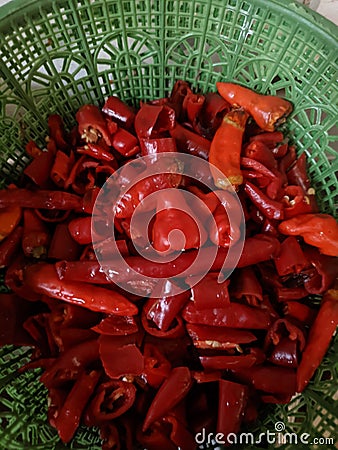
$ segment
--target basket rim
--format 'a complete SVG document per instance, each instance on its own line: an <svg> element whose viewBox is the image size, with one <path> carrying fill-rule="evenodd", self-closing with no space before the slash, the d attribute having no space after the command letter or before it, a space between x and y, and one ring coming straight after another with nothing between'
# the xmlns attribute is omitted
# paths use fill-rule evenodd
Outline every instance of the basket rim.
<svg viewBox="0 0 338 450"><path fill-rule="evenodd" d="M321 34L322 38L329 41L338 47L338 26L317 12L305 5L300 3L296 0L267 0L254 0L257 5L277 11L281 14L286 14L298 20L313 29L314 32ZM11 19L12 16L16 15L16 21L25 14L30 12L33 7L45 6L49 4L53 4L58 3L58 0L56 2L52 0L12 0L0 7L0 29L8 29L7 20ZM75 4L77 0L70 0ZM215 0L221 3L223 0Z"/></svg>

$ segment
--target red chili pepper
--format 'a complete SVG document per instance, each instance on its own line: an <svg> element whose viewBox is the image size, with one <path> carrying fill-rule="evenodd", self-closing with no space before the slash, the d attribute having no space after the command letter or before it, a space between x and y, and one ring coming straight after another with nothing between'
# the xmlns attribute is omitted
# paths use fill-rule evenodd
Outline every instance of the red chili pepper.
<svg viewBox="0 0 338 450"><path fill-rule="evenodd" d="M188 323L186 327L195 347L201 349L219 349L221 350L236 349L240 351L240 344L245 344L253 342L257 339L255 335L247 330L243 330L214 326L190 324Z"/></svg>
<svg viewBox="0 0 338 450"><path fill-rule="evenodd" d="M119 316L109 315L104 317L101 322L92 328L92 330L99 334L108 335L114 336L127 335L133 334L138 332L138 327L133 316Z"/></svg>
<svg viewBox="0 0 338 450"><path fill-rule="evenodd" d="M82 342L90 340L96 338L96 333L90 330L79 328L61 328L59 331L59 340L58 344L60 352L66 351L70 348ZM55 339L55 334L54 337Z"/></svg>
<svg viewBox="0 0 338 450"><path fill-rule="evenodd" d="M273 153L271 149L264 143L260 140L256 140L253 138L259 138L260 135L257 135L251 138L249 143L244 149L244 160L248 159L252 159L262 164L262 166L266 168L271 171L277 168L277 163ZM243 165L243 158L242 163Z"/></svg>
<svg viewBox="0 0 338 450"><path fill-rule="evenodd" d="M81 248L79 244L75 242L70 233L68 227L68 223L60 223L56 225L50 244L48 251L48 258L60 260L64 260L73 261L77 260L81 252Z"/></svg>
<svg viewBox="0 0 338 450"><path fill-rule="evenodd" d="M139 428L136 435L137 436L137 440L142 446L148 450L159 450L157 449L166 450L177 450L177 446L173 443L167 435L166 427L158 422L155 422L150 426L146 432L144 432Z"/></svg>
<svg viewBox="0 0 338 450"><path fill-rule="evenodd" d="M170 130L170 136L176 140L177 147L180 152L187 153L196 156L200 157L207 160L209 155L210 147L211 144L210 141L203 137L184 127L176 122L175 127Z"/></svg>
<svg viewBox="0 0 338 450"><path fill-rule="evenodd" d="M252 367L256 362L256 357L250 353L246 355L227 355L205 356L199 356L200 361L203 367L206 371L213 370L220 370L237 369L235 368L242 369Z"/></svg>
<svg viewBox="0 0 338 450"><path fill-rule="evenodd" d="M189 122L194 126L196 123L200 112L204 104L205 100L205 99L204 95L198 94L193 93L192 91L188 91L186 96L184 97L182 106L183 110L185 113Z"/></svg>
<svg viewBox="0 0 338 450"><path fill-rule="evenodd" d="M82 306L94 311L103 312L119 315L133 315L137 314L137 307L125 297L117 292L88 284L86 286L79 283L68 281L60 281L53 265L47 264L37 264L27 268L25 272L25 278L29 287L36 293L41 294L45 294L50 297Z"/></svg>
<svg viewBox="0 0 338 450"><path fill-rule="evenodd" d="M220 283L218 280L220 274L212 272L208 272L197 284L194 276L191 276L186 279L186 283L191 287L191 297L197 310L201 310L215 308L225 308L230 302L228 290L229 280L226 280Z"/></svg>
<svg viewBox="0 0 338 450"><path fill-rule="evenodd" d="M203 136L208 139L212 139L215 132L220 125L223 118L226 113L229 112L230 107L229 103L224 100L218 93L211 92L206 94L203 106L200 111L197 122L194 128L197 132Z"/></svg>
<svg viewBox="0 0 338 450"><path fill-rule="evenodd" d="M222 375L222 371L216 370L209 372L205 372L204 370L202 371L192 371L192 376L197 383L201 384L206 383L210 383L215 382L220 380Z"/></svg>
<svg viewBox="0 0 338 450"><path fill-rule="evenodd" d="M142 138L153 138L157 137L161 135L161 133L169 131L174 128L175 122L175 111L167 105L157 105L143 104L139 110L136 115L134 124L136 133L139 139Z"/></svg>
<svg viewBox="0 0 338 450"><path fill-rule="evenodd" d="M227 189L231 183L235 187L243 183L243 178L240 166L240 159L244 130L248 115L244 110L232 110L224 116L221 124L215 134L211 143L209 155L209 163L216 167L222 173L216 172L211 169L216 187L223 189Z"/></svg>
<svg viewBox="0 0 338 450"><path fill-rule="evenodd" d="M305 256L310 262L314 270L309 270L309 277L305 271L304 287L307 292L311 294L323 294L333 285L338 275L338 259L332 256L322 254L314 247L306 246L304 249Z"/></svg>
<svg viewBox="0 0 338 450"><path fill-rule="evenodd" d="M244 108L253 118L260 128L265 131L274 131L277 126L284 122L286 117L291 113L292 109L291 103L279 97L259 94L249 89L237 84L221 82L217 82L216 85L220 95L233 106Z"/></svg>
<svg viewBox="0 0 338 450"><path fill-rule="evenodd" d="M20 222L22 215L22 211L21 207L13 204L13 205L0 209L0 242L12 233ZM14 190L9 190L9 192L14 192Z"/></svg>
<svg viewBox="0 0 338 450"><path fill-rule="evenodd" d="M183 103L184 99L188 94L192 92L189 85L186 81L181 80L177 80L174 85L171 92L169 97L167 98L160 99L157 104L168 104L172 108L173 108L175 112L176 118L180 120L184 118ZM150 103L154 104L153 102Z"/></svg>
<svg viewBox="0 0 338 450"><path fill-rule="evenodd" d="M154 345L149 343L145 343L143 352L144 360L144 368L142 376L151 387L155 388L159 388L159 387L165 379L167 379L171 370L171 364L161 351Z"/></svg>
<svg viewBox="0 0 338 450"><path fill-rule="evenodd" d="M64 184L64 188L67 189L71 187L77 194L83 195L87 191L92 189L95 187L96 179L96 169L99 165L99 162L91 160L83 154L77 161L72 168L68 178Z"/></svg>
<svg viewBox="0 0 338 450"><path fill-rule="evenodd" d="M31 157L31 158L35 158L39 156L42 152L42 151L33 140L31 140L26 144L25 148L27 155Z"/></svg>
<svg viewBox="0 0 338 450"><path fill-rule="evenodd" d="M67 350L56 358L54 363L42 374L40 381L49 389L57 384L60 377L71 379L76 379L81 372L99 359L99 345L97 339L83 342Z"/></svg>
<svg viewBox="0 0 338 450"><path fill-rule="evenodd" d="M68 140L65 132L64 125L62 117L57 114L53 114L48 116L48 120L49 134L50 138L54 140L57 148L63 150L67 150L69 149L69 145L67 141Z"/></svg>
<svg viewBox="0 0 338 450"><path fill-rule="evenodd" d="M0 244L0 269L7 267L12 263L16 255L20 248L21 241L23 232L23 227L17 226Z"/></svg>
<svg viewBox="0 0 338 450"><path fill-rule="evenodd" d="M34 211L38 218L42 220L43 222L52 223L59 223L64 221L67 220L68 216L70 215L71 211L70 209L66 210L60 210L52 209L54 210L44 209L36 209L35 207Z"/></svg>
<svg viewBox="0 0 338 450"><path fill-rule="evenodd" d="M62 150L58 150L55 156L54 162L50 172L50 177L54 183L58 186L63 188L65 183L69 176L70 172L75 160L73 151L70 154L70 156L66 155Z"/></svg>
<svg viewBox="0 0 338 450"><path fill-rule="evenodd" d="M81 417L86 405L94 391L101 375L100 371L92 371L88 374L84 371L75 382L75 383L64 402L55 420L55 425L62 442L67 443L71 441L80 423Z"/></svg>
<svg viewBox="0 0 338 450"><path fill-rule="evenodd" d="M52 168L54 163L55 155L54 150L49 150L45 151L42 151L40 155L36 156L24 170L24 174L40 188L48 188L49 184L49 179Z"/></svg>
<svg viewBox="0 0 338 450"><path fill-rule="evenodd" d="M284 234L295 236L302 236L305 242L315 247L318 247L321 253L332 256L338 256L338 225L335 219L331 216L327 214L312 214L302 214L282 222L279 226L279 231Z"/></svg>
<svg viewBox="0 0 338 450"><path fill-rule="evenodd" d="M163 296L159 298L149 298L144 306L144 311L146 315L146 319L153 322L158 328L164 332L168 330L173 323L184 306L189 299L190 296L189 291L184 292L177 295L170 295L170 290L168 290L168 295ZM168 281L167 286L169 287L171 283Z"/></svg>
<svg viewBox="0 0 338 450"><path fill-rule="evenodd" d="M130 157L135 155L140 152L139 142L137 138L132 134L126 130L122 128L118 128L118 130L113 134L111 139L113 148L117 151L122 155L126 157Z"/></svg>
<svg viewBox="0 0 338 450"><path fill-rule="evenodd" d="M183 318L189 323L224 327L250 329L268 329L271 323L270 315L266 311L237 303L231 303L223 308L217 308L201 310L197 309L193 302L191 302L183 309Z"/></svg>
<svg viewBox="0 0 338 450"><path fill-rule="evenodd" d="M135 115L133 108L132 108L116 96L109 96L106 101L102 109L102 111L114 120L118 122L119 124L127 129L130 129L134 123Z"/></svg>
<svg viewBox="0 0 338 450"><path fill-rule="evenodd" d="M176 141L171 137L162 137L160 138L149 139L147 138L143 138L139 140L141 149L142 156L151 155L155 155L159 153L168 152L177 152Z"/></svg>
<svg viewBox="0 0 338 450"><path fill-rule="evenodd" d="M0 191L0 212L2 208L15 205L26 208L55 210L53 209L62 210L66 210L81 209L81 198L74 194L59 191L39 190L17 189L4 189Z"/></svg>
<svg viewBox="0 0 338 450"><path fill-rule="evenodd" d="M246 181L244 186L244 190L250 199L256 207L260 210L262 214L270 219L283 219L283 205L281 202L273 200L269 198L258 188L250 182Z"/></svg>
<svg viewBox="0 0 338 450"><path fill-rule="evenodd" d="M287 173L288 183L291 185L295 185L300 186L305 194L311 187L311 183L307 173L307 166L306 155L304 151L296 160Z"/></svg>
<svg viewBox="0 0 338 450"><path fill-rule="evenodd" d="M177 189L159 191L156 198L157 202L157 210L152 230L152 236L153 246L158 252L173 251L177 251L185 249L198 248L204 245L207 238L206 232L199 218L191 209L186 202L181 190ZM174 239L170 238L170 234L179 229L179 235Z"/></svg>
<svg viewBox="0 0 338 450"><path fill-rule="evenodd" d="M151 424L164 416L182 400L186 397L192 386L192 380L190 370L186 367L175 367L170 373L167 379L163 383L157 392L149 408L142 428L143 432L147 430Z"/></svg>
<svg viewBox="0 0 338 450"><path fill-rule="evenodd" d="M282 200L285 206L284 209L284 215L285 219L289 219L293 217L302 214L315 212L312 205L314 203L310 201L310 195L305 195L303 189L299 186L290 185L285 187L284 192L284 196Z"/></svg>
<svg viewBox="0 0 338 450"><path fill-rule="evenodd" d="M268 197L272 199L280 198L282 183L281 178L279 172L275 169L270 170L264 165L260 162L254 159L242 157L241 160L241 167L246 169L250 169L254 171L253 175L256 176L256 174L267 180L266 187L264 182L262 187L265 187L265 190Z"/></svg>
<svg viewBox="0 0 338 450"><path fill-rule="evenodd" d="M275 266L279 275L282 276L292 273L299 273L305 268L309 266L309 262L303 252L301 247L296 239L292 235L284 240L281 244L280 251L279 255L274 259Z"/></svg>
<svg viewBox="0 0 338 450"><path fill-rule="evenodd" d="M48 229L44 223L39 219L33 211L29 209L25 209L23 215L24 219L24 223L22 241L22 246L24 254L29 257L39 258L47 255L49 243L50 243L50 234Z"/></svg>
<svg viewBox="0 0 338 450"><path fill-rule="evenodd" d="M265 340L264 347L270 361L277 365L289 367L297 367L300 352L304 351L305 343L305 336L303 331L296 325L286 318L282 318L275 321L268 331Z"/></svg>
<svg viewBox="0 0 338 450"><path fill-rule="evenodd" d="M310 308L308 305L295 301L285 301L283 305L283 311L286 317L290 317L298 321L302 324L310 327L314 320L317 313L314 309Z"/></svg>
<svg viewBox="0 0 338 450"><path fill-rule="evenodd" d="M191 450L196 447L196 442L194 437L182 422L172 415L168 414L167 416L163 417L162 421L166 425L171 427L170 432L170 438L177 448L184 450Z"/></svg>
<svg viewBox="0 0 338 450"><path fill-rule="evenodd" d="M107 128L107 124L105 119L99 108L96 105L88 104L83 106L77 111L76 115L76 119L78 123L78 131L81 137L88 143L95 143L102 137L108 146L111 146L111 142L110 135Z"/></svg>
<svg viewBox="0 0 338 450"><path fill-rule="evenodd" d="M99 342L100 346L99 348L101 360L106 373L111 378L118 378L122 376L139 376L143 372L144 364L143 355L134 343L130 343L125 345L121 345L120 340L114 336L108 335L100 335Z"/></svg>
<svg viewBox="0 0 338 450"><path fill-rule="evenodd" d="M241 269L237 269L233 276L231 280L230 289L231 295L235 298L240 299L244 299L249 305L256 306L260 304L263 300L263 292L262 287L258 280L252 267L249 266Z"/></svg>
<svg viewBox="0 0 338 450"><path fill-rule="evenodd" d="M256 134L255 136L250 137L250 142L260 142L264 144L270 149L275 149L277 145L282 143L284 140L284 136L282 132L280 131L276 131L272 132L269 132Z"/></svg>
<svg viewBox="0 0 338 450"><path fill-rule="evenodd" d="M92 243L92 217L82 217L74 219L68 223L68 228L69 232L72 238L78 243L82 245L86 245Z"/></svg>
<svg viewBox="0 0 338 450"><path fill-rule="evenodd" d="M89 156L100 161L106 162L110 162L115 160L114 155L111 153L107 144L106 145L104 140L102 143L93 143L89 142L86 146L82 147L78 147L76 150L78 154L81 154Z"/></svg>
<svg viewBox="0 0 338 450"><path fill-rule="evenodd" d="M229 445L228 439L229 435L238 433L243 417L248 398L248 389L246 386L226 380L219 380L219 387L218 414L216 429L218 433L222 433L222 439Z"/></svg>
<svg viewBox="0 0 338 450"><path fill-rule="evenodd" d="M136 392L135 386L129 382L118 380L112 380L100 384L96 391L96 394L88 406L85 413L85 424L88 426L99 425L112 420L122 415L131 408L135 400Z"/></svg>
<svg viewBox="0 0 338 450"><path fill-rule="evenodd" d="M297 392L302 392L308 384L313 375L320 364L328 349L333 335L335 333L338 323L338 290L331 289L325 293L322 299L318 313L310 329L309 334L304 351L303 351L300 364L297 371Z"/></svg>
<svg viewBox="0 0 338 450"><path fill-rule="evenodd" d="M141 314L141 319L142 325L145 331L151 335L165 339L175 338L179 338L185 336L185 329L183 321L181 317L179 316L174 320L171 327L166 330L159 330L147 317L148 311L148 307L144 307Z"/></svg>

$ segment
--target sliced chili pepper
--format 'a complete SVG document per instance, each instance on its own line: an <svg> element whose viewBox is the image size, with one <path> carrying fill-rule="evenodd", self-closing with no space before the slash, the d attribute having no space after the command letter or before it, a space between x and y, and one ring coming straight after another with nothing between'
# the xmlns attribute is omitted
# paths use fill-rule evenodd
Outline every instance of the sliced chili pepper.
<svg viewBox="0 0 338 450"><path fill-rule="evenodd" d="M68 224L66 223L58 223L55 228L50 244L48 251L48 258L60 260L64 260L73 261L77 260L80 254L81 250L80 244L77 243L72 237L69 231Z"/></svg>
<svg viewBox="0 0 338 450"><path fill-rule="evenodd" d="M265 311L255 308L237 303L231 303L223 308L217 308L201 310L197 309L193 302L191 302L183 309L183 318L189 323L233 328L256 329L268 329L271 323L270 315Z"/></svg>
<svg viewBox="0 0 338 450"><path fill-rule="evenodd" d="M40 155L34 158L30 163L24 170L24 174L31 180L40 188L48 188L50 174L54 163L55 155L54 151L50 150L42 151Z"/></svg>
<svg viewBox="0 0 338 450"><path fill-rule="evenodd" d="M140 149L138 139L132 134L128 131L123 128L118 128L118 130L112 135L111 139L113 148L117 151L122 155L126 157L130 157L135 155L140 152Z"/></svg>
<svg viewBox="0 0 338 450"><path fill-rule="evenodd" d="M224 116L221 124L215 134L211 143L209 155L209 163L216 167L222 174L221 176L218 171L214 172L211 167L216 187L223 189L227 189L231 183L235 187L243 183L243 178L240 166L240 157L243 137L245 125L249 115L244 110L232 110Z"/></svg>
<svg viewBox="0 0 338 450"><path fill-rule="evenodd" d="M279 231L284 234L295 236L302 236L305 242L315 247L318 247L321 253L332 256L338 256L338 225L335 219L331 216L327 214L321 214L302 214L282 222L279 226Z"/></svg>
<svg viewBox="0 0 338 450"><path fill-rule="evenodd" d="M304 325L310 326L313 322L317 313L314 309L310 308L308 305L295 301L285 301L283 305L283 311L286 317L291 317L299 322Z"/></svg>
<svg viewBox="0 0 338 450"><path fill-rule="evenodd" d="M217 82L216 85L220 95L233 106L244 108L253 118L260 128L265 131L274 131L277 126L284 122L286 117L291 113L292 109L291 103L279 97L259 94L249 89L237 84L221 82Z"/></svg>
<svg viewBox="0 0 338 450"><path fill-rule="evenodd" d="M325 293L322 299L318 313L311 327L304 351L303 351L300 363L297 372L297 392L302 392L308 384L313 375L320 364L329 347L331 339L336 330L338 323L338 290L331 289Z"/></svg>
<svg viewBox="0 0 338 450"><path fill-rule="evenodd" d="M120 125L125 127L126 129L130 129L134 123L135 115L133 108L132 108L116 96L109 96L106 101L102 109L102 111L114 120L118 122Z"/></svg>
<svg viewBox="0 0 338 450"><path fill-rule="evenodd" d="M35 301L39 300L41 296L32 290L27 284L24 280L23 274L25 269L27 265L27 262L22 252L16 256L13 262L9 265L5 274L5 282L6 286L19 296L26 300Z"/></svg>
<svg viewBox="0 0 338 450"><path fill-rule="evenodd" d="M233 278L230 285L230 291L232 296L238 299L244 299L249 305L256 306L263 301L263 292L262 287L258 280L252 267L249 266L238 270L234 273Z"/></svg>
<svg viewBox="0 0 338 450"><path fill-rule="evenodd" d="M222 438L228 443L227 437L231 434L238 433L243 417L248 398L248 389L246 386L226 380L219 380L219 387L218 414L216 429L218 433L222 433Z"/></svg>
<svg viewBox="0 0 338 450"><path fill-rule="evenodd" d="M297 240L292 236L290 236L281 243L280 252L278 256L274 260L277 271L280 276L286 275L292 273L300 273L304 268L309 266L309 262L303 252Z"/></svg>
<svg viewBox="0 0 338 450"><path fill-rule="evenodd" d="M314 270L310 271L308 278L305 270L304 288L305 286L306 291L312 294L322 294L330 288L331 288L338 275L338 259L332 256L325 255L320 253L319 250L314 247L306 246L304 249L304 253L306 257L310 262Z"/></svg>
<svg viewBox="0 0 338 450"><path fill-rule="evenodd" d="M186 115L187 119L193 126L195 125L200 112L204 104L205 100L205 99L204 95L200 94L193 93L192 91L188 91L183 100L182 108Z"/></svg>
<svg viewBox="0 0 338 450"><path fill-rule="evenodd" d="M167 379L163 383L157 392L150 406L143 424L142 430L146 431L152 423L156 422L159 419L164 416L183 399L185 398L192 386L192 380L190 370L186 367L175 367L170 373Z"/></svg>
<svg viewBox="0 0 338 450"><path fill-rule="evenodd" d="M35 207L34 211L37 216L44 222L51 223L59 223L65 221L69 216L71 212L71 210L70 209L66 210L60 210L52 209L54 210L42 209L36 209Z"/></svg>
<svg viewBox="0 0 338 450"><path fill-rule="evenodd" d="M47 416L49 424L56 429L56 419L67 397L68 391L64 388L55 388L53 387L48 390L48 407Z"/></svg>
<svg viewBox="0 0 338 450"><path fill-rule="evenodd" d="M63 352L80 343L93 339L97 336L96 333L90 330L79 328L72 328L60 328L59 333L59 340L58 344L60 352ZM55 333L54 338L55 340Z"/></svg>
<svg viewBox="0 0 338 450"><path fill-rule="evenodd" d="M196 382L200 384L207 383L212 383L220 380L222 375L222 372L218 370L210 371L212 372L207 372L203 370L204 371L192 371L192 376Z"/></svg>
<svg viewBox="0 0 338 450"><path fill-rule="evenodd" d="M166 430L164 426L157 421L149 426L146 432L142 431L141 428L137 430L137 441L148 450L159 450L157 449L166 450L177 450L177 446L171 441L170 437L167 436Z"/></svg>
<svg viewBox="0 0 338 450"><path fill-rule="evenodd" d="M200 361L204 369L208 371L211 370L225 370L239 368L237 369L242 369L252 367L256 362L256 357L250 353L246 355L227 355L205 356L199 356Z"/></svg>
<svg viewBox="0 0 338 450"><path fill-rule="evenodd" d="M279 173L276 169L272 168L271 170L264 165L260 162L254 159L242 157L241 160L241 167L246 169L250 169L254 171L254 177L256 174L267 180L267 183L264 182L262 188L266 184L265 190L268 197L272 199L275 199L280 197L282 186L282 181Z"/></svg>
<svg viewBox="0 0 338 450"><path fill-rule="evenodd" d="M99 359L99 344L97 339L83 342L67 350L56 358L54 363L42 374L40 381L49 389L57 383L60 377L60 373L63 372L65 378L74 379L85 369L89 367Z"/></svg>
<svg viewBox="0 0 338 450"><path fill-rule="evenodd" d="M270 149L275 149L275 148L278 144L282 143L284 139L284 134L280 131L275 131L273 132L269 132L256 134L255 136L250 137L250 142L260 142L264 144Z"/></svg>
<svg viewBox="0 0 338 450"><path fill-rule="evenodd" d="M92 217L88 216L89 217L82 217L74 219L68 223L68 229L71 236L78 244L85 245L92 243Z"/></svg>
<svg viewBox="0 0 338 450"><path fill-rule="evenodd" d="M189 300L190 294L188 291L181 293L177 295L170 295L170 290L169 286L173 284L169 282L167 284L168 290L165 291L169 294L158 298L149 298L144 306L144 310L146 314L146 318L154 323L159 329L163 331L167 331L186 303Z"/></svg>
<svg viewBox="0 0 338 450"><path fill-rule="evenodd" d="M88 143L96 143L101 136L109 147L111 143L110 135L107 128L107 124L105 119L102 113L96 105L88 104L83 106L77 111L76 115L76 119L78 123L78 131L81 137Z"/></svg>
<svg viewBox="0 0 338 450"><path fill-rule="evenodd" d="M86 146L82 147L78 147L76 151L77 151L78 154L86 155L103 162L110 162L115 160L114 155L109 151L109 147L103 140L102 143L93 143L89 142Z"/></svg>
<svg viewBox="0 0 338 450"><path fill-rule="evenodd" d="M84 371L75 382L75 383L64 402L55 420L55 425L62 442L67 443L71 441L80 423L81 417L86 405L94 391L101 375L100 371L92 371L88 374Z"/></svg>
<svg viewBox="0 0 338 450"><path fill-rule="evenodd" d="M191 209L186 202L184 196L179 189L171 190L158 191L157 200L157 210L152 232L152 238L153 246L156 250L161 252L168 251L177 251L185 249L197 248L202 247L208 237L203 225L196 214ZM174 239L170 239L170 235L175 229L181 232L178 237Z"/></svg>
<svg viewBox="0 0 338 450"><path fill-rule="evenodd" d="M171 370L171 364L161 351L154 345L150 343L145 343L143 352L144 360L144 367L142 376L151 387L155 388L159 388L159 387L165 379L167 379Z"/></svg>
<svg viewBox="0 0 338 450"><path fill-rule="evenodd" d="M52 114L48 116L48 122L49 134L50 138L54 140L58 149L64 150L68 150L69 148L68 140L65 132L63 120L61 116L57 114Z"/></svg>
<svg viewBox="0 0 338 450"><path fill-rule="evenodd" d="M167 416L163 417L162 421L167 425L171 426L170 434L170 438L177 448L184 450L192 450L196 446L196 442L194 437L182 422L172 415L168 414Z"/></svg>
<svg viewBox="0 0 338 450"><path fill-rule="evenodd" d="M162 133L170 130L174 128L175 122L175 111L167 105L157 105L143 104L139 110L136 115L134 124L136 133L139 139L142 138L151 138L158 137Z"/></svg>
<svg viewBox="0 0 338 450"><path fill-rule="evenodd" d="M96 394L88 406L85 413L85 423L87 426L98 425L105 423L120 416L130 409L135 400L136 392L135 386L131 383L119 380L112 380L100 384L96 391Z"/></svg>
<svg viewBox="0 0 338 450"><path fill-rule="evenodd" d="M250 199L253 203L261 212L265 216L270 219L283 219L283 204L280 202L267 197L262 191L250 182L246 181L244 186L244 190Z"/></svg>
<svg viewBox="0 0 338 450"><path fill-rule="evenodd" d="M22 237L23 231L23 227L17 226L0 244L0 269L7 267L12 263L20 248L21 244Z"/></svg>
<svg viewBox="0 0 338 450"><path fill-rule="evenodd" d="M25 148L27 155L33 158L39 157L42 152L42 151L33 140L31 140L26 144Z"/></svg>
<svg viewBox="0 0 338 450"><path fill-rule="evenodd" d="M240 344L251 343L257 339L255 335L249 331L215 326L201 325L192 324L188 323L186 326L188 332L193 341L195 347L203 349L220 349L224 350L229 349L240 349Z"/></svg>
<svg viewBox="0 0 338 450"><path fill-rule="evenodd" d="M185 330L182 318L178 315L167 330L159 329L155 326L153 322L147 318L149 312L147 304L143 309L141 315L141 319L143 327L147 333L151 334L151 335L167 339L172 338L176 338L183 337L185 333Z"/></svg>
<svg viewBox="0 0 338 450"><path fill-rule="evenodd" d="M22 241L22 247L25 255L29 257L39 258L47 255L49 243L50 243L50 234L48 229L44 223L39 219L33 211L29 209L25 209L23 215L24 219L24 223Z"/></svg>
<svg viewBox="0 0 338 450"><path fill-rule="evenodd" d="M176 118L180 120L183 119L184 114L183 107L183 103L184 99L191 91L189 84L183 80L177 80L174 85L170 94L169 98L160 99L161 105L166 103L173 108L175 112Z"/></svg>
<svg viewBox="0 0 338 450"><path fill-rule="evenodd" d="M244 160L251 159L255 160L260 163L270 171L277 169L277 163L273 153L271 149L264 143L260 140L256 140L253 138L259 138L260 134L250 139L249 143L244 149ZM243 159L242 162L243 165Z"/></svg>
<svg viewBox="0 0 338 450"><path fill-rule="evenodd" d="M65 154L62 150L58 150L55 156L54 162L50 172L50 177L55 184L60 187L64 187L64 185L69 176L70 172L75 160L74 154L72 151L69 156Z"/></svg>
<svg viewBox="0 0 338 450"><path fill-rule="evenodd" d="M146 156L147 155L155 155L159 153L168 152L177 152L176 141L171 137L163 137L157 138L152 139L146 138L139 139L141 150L142 155Z"/></svg>
<svg viewBox="0 0 338 450"><path fill-rule="evenodd" d="M138 330L138 327L133 316L119 316L109 315L103 318L101 322L92 328L92 330L100 334L115 336L135 334Z"/></svg>
<svg viewBox="0 0 338 450"><path fill-rule="evenodd" d="M285 219L289 219L300 214L310 213L314 212L313 206L312 206L309 195L305 195L303 189L299 186L290 185L285 187L284 192L284 196L282 200L285 205L284 209L284 213Z"/></svg>
<svg viewBox="0 0 338 450"><path fill-rule="evenodd" d="M209 272L197 283L194 277L192 275L186 279L186 283L191 286L191 298L194 302L195 308L201 310L215 308L225 308L230 302L228 290L229 280L226 280L221 283L218 281L219 273Z"/></svg>
<svg viewBox="0 0 338 450"><path fill-rule="evenodd" d="M68 178L64 184L64 188L67 189L71 187L77 194L83 195L87 191L93 189L95 186L95 169L99 166L99 162L88 158L87 156L83 155L77 161L73 166Z"/></svg>
<svg viewBox="0 0 338 450"><path fill-rule="evenodd" d="M137 314L137 307L125 297L117 292L88 284L84 286L81 283L60 281L53 265L47 264L37 264L27 268L25 272L25 278L30 288L37 294L45 294L50 297L86 307L92 311L104 312L119 315L133 315Z"/></svg>
<svg viewBox="0 0 338 450"><path fill-rule="evenodd" d="M197 132L203 136L208 139L212 139L215 132L220 125L223 118L226 113L229 112L230 107L229 103L224 100L218 93L211 92L206 94L205 97L204 103L200 111L197 122L194 128Z"/></svg>
<svg viewBox="0 0 338 450"><path fill-rule="evenodd" d="M22 210L20 206L13 205L5 208L0 209L0 242L12 233L19 223L21 219L22 215Z"/></svg>
<svg viewBox="0 0 338 450"><path fill-rule="evenodd" d="M39 190L17 189L4 189L0 191L0 212L3 207L14 206L18 206L26 208L55 210L53 209L62 210L66 210L81 209L81 198L74 194L59 191Z"/></svg>

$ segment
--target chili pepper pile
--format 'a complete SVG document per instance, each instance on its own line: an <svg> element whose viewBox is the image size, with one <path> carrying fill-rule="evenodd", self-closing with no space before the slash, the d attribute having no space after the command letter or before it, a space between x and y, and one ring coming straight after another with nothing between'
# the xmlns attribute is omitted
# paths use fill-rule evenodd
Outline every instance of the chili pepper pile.
<svg viewBox="0 0 338 450"><path fill-rule="evenodd" d="M137 111L112 95L101 109L94 105L84 105L76 114L77 125L68 134L59 115L50 115L46 149L42 150L32 140L25 148L31 159L19 183L0 191L0 266L5 272L5 282L12 293L0 295L0 344L30 345L33 349L32 360L22 370L39 367L43 369L41 381L49 391L48 419L64 443L72 439L80 423L99 428L105 449L133 449L140 445L149 450L196 449L195 434L202 430L227 435L239 432L242 425L254 422L265 403L288 403L293 395L306 387L328 348L338 322L338 291L334 288L338 270L338 225L332 216L319 213L307 173L305 153L297 158L295 149L277 127L293 109L285 99L261 95L232 83L217 83L218 93L195 94L185 81L178 81L168 97L141 104ZM115 233L118 250L131 268L148 277L172 277L190 267L199 249L206 259L211 248L217 247L216 257L208 274L195 284L193 273L184 279L187 290L175 295L174 284L168 281L165 294L160 298L132 295L119 287L102 271L93 248L91 226L93 206L103 183L131 159L162 152L183 152L207 160L223 173L222 177L210 167L215 189L223 190L224 202L197 182L174 172L149 177L136 183L121 200L116 211ZM160 211L156 213L149 232L154 250L167 251L169 231L178 228L186 235L184 250L174 263L159 264L136 254L131 242L130 221L137 206L150 194L170 188L170 196L159 195ZM236 268L229 279L219 283L218 276L234 236L228 220L227 207L231 207L229 184L236 188L244 213L246 224L244 249ZM203 202L214 218L214 225L198 236L188 217L172 206L183 189L191 192ZM310 302L313 294L323 296L317 308ZM97 235L104 251L108 237ZM118 278L128 280L130 273L120 273Z"/></svg>

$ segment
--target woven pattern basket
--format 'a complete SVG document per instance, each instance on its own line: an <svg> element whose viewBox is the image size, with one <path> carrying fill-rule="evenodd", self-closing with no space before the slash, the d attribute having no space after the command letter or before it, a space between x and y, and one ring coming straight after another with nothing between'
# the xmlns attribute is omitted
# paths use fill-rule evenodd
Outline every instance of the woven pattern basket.
<svg viewBox="0 0 338 450"><path fill-rule="evenodd" d="M47 128L47 116L52 113L60 113L69 127L73 125L75 112L82 104L92 102L101 105L108 95L115 94L132 104L168 95L176 79L188 80L194 89L202 92L215 91L215 82L222 80L235 81L261 92L282 95L293 102L295 108L285 130L299 153L306 151L310 166L309 171L322 212L338 213L336 204L338 160L334 145L337 141L338 91L336 80L338 61L337 27L307 8L292 0L15 0L0 9L0 187L16 179L27 162L23 149L29 138L43 146ZM69 448L97 450L101 448L100 439L96 430L81 428L69 446L60 445L56 432L46 423L47 393L38 381L39 371L17 375L16 369L29 360L30 349L7 347L0 350L0 450L18 449L41 450ZM337 347L333 344L307 390L292 400L291 404L267 407L252 432L275 431L275 423L282 420L288 432L310 433L310 443L316 438L335 438L337 412L334 400L337 390ZM243 448L270 448L266 445L244 445ZM324 449L335 448L334 443L325 442ZM298 444L297 448L316 448L316 446ZM294 445L283 445L279 448L292 449ZM6 289L0 279L0 290Z"/></svg>

